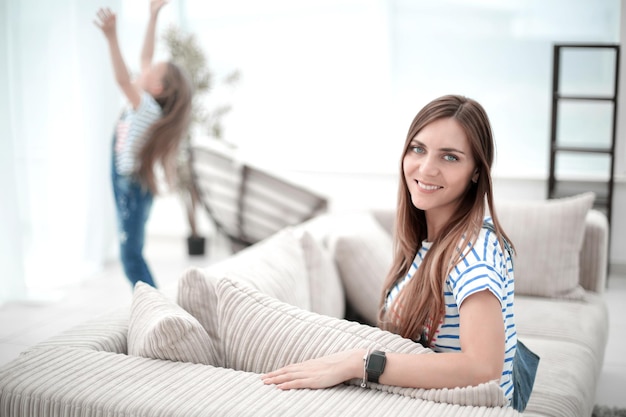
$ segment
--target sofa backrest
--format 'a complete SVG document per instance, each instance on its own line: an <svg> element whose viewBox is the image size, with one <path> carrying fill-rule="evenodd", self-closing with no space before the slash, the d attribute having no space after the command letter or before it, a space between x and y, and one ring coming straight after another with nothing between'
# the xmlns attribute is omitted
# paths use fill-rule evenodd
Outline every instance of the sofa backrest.
<svg viewBox="0 0 626 417"><path fill-rule="evenodd" d="M335 305L343 309L339 302L345 298L346 315L359 321L374 325L377 321L379 303L382 293L383 282L392 260L393 243L391 238L395 214L393 209L342 213L332 212L323 214L293 228L290 233L283 232L281 237L290 239L281 252L269 245L277 236L255 245L226 262L231 266L230 277L236 272L250 274L249 279L243 279L262 291L289 303L320 313L338 316L338 312L331 314L326 307ZM586 209L570 216L557 207L562 229L574 228L570 223L579 222L581 250L574 254L558 255L557 267L537 258L541 256L517 254L515 262L516 295L576 299L584 296L583 289L602 293L606 283L608 243L608 225L605 216L600 211ZM561 245L570 251L574 245L566 239L546 231L548 225L560 222L545 219L554 217L554 213L546 216L539 207L540 216L536 214L537 206L527 208L522 203L497 206L500 220L519 251L534 245L543 245L540 251L553 251ZM311 257L310 249L300 248L305 231L326 255ZM277 265L284 263L293 264L297 261L299 266L296 272L285 275L275 271ZM263 248L283 261L270 261L274 272L262 274L259 265L269 262L269 255L264 254ZM218 276L224 275L224 271L218 269L221 264L210 266L206 272ZM298 252L288 255L283 253L285 248ZM242 263L240 258L246 254L250 262ZM287 289L278 293L271 288ZM538 237L538 230L548 237ZM568 268L559 266L568 261ZM577 200L564 203L580 204ZM579 266L572 269L572 262Z"/></svg>
<svg viewBox="0 0 626 417"><path fill-rule="evenodd" d="M608 267L608 256L609 234L608 220L605 214L595 208L588 211L584 220L584 234L582 247L579 260L580 271L579 282L582 287L586 290L600 293L605 292ZM391 234L393 231L393 226L395 219L395 212L392 210L374 210L373 215L383 228ZM528 225L529 230L533 225Z"/></svg>
<svg viewBox="0 0 626 417"><path fill-rule="evenodd" d="M598 210L592 209L587 215L585 221L585 235L580 256L580 284L587 290L599 293L605 292L608 267L609 228L607 216Z"/></svg>

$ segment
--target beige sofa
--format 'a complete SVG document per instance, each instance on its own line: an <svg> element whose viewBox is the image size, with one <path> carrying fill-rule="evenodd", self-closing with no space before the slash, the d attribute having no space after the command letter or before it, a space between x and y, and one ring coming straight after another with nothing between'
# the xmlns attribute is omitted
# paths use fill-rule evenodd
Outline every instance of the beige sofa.
<svg viewBox="0 0 626 417"><path fill-rule="evenodd" d="M355 380L329 389L282 391L262 383L258 374L291 362L355 346L428 354L433 354L410 341L353 320L371 324L377 312L380 283L391 258L392 212L325 214L297 227L289 228L204 270L192 269L183 272L176 289L163 293L141 285L136 288L132 305L67 331L22 353L19 358L0 369L0 415L5 416L339 416L514 416L519 414L505 405L504 397L496 381L478 386L444 390L416 390L372 384L362 389ZM541 357L535 388L524 416L590 416L607 339L608 315L602 296L606 277L608 228L605 216L590 208L593 195L585 195L551 202L498 203L498 212L516 247L516 317L518 336Z"/></svg>

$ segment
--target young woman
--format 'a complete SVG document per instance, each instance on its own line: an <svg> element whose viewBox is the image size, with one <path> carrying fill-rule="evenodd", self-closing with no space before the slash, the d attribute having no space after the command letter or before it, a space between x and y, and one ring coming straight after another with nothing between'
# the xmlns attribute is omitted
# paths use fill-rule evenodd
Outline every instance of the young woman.
<svg viewBox="0 0 626 417"><path fill-rule="evenodd" d="M113 143L112 180L117 212L121 260L127 277L133 286L139 280L155 286L155 282L143 256L145 228L154 196L158 193L157 181L154 170L156 164L160 164L170 185L174 184L178 147L190 123L192 91L188 78L182 69L170 62L153 63L156 24L159 12L166 0L151 0L149 21L141 54L141 73L137 80L132 81L121 54L116 33L116 15L108 9L99 9L95 23L102 31L108 43L116 81L129 103L116 124Z"/></svg>
<svg viewBox="0 0 626 417"><path fill-rule="evenodd" d="M363 357L369 355L367 363L374 361L374 380L383 384L419 388L450 388L468 386L498 380L507 398L516 409L524 409L526 400L518 401L514 395L514 361L518 345L514 317L514 283L511 247L498 221L493 203L491 169L494 156L494 142L488 118L482 106L472 99L451 95L438 98L424 107L412 121L402 153L399 193L394 238L394 259L386 280L381 302L380 327L421 343L440 353L435 355L416 355L378 352L372 353L357 349L288 366L262 376L265 384L275 384L281 389L329 387L364 374Z"/></svg>

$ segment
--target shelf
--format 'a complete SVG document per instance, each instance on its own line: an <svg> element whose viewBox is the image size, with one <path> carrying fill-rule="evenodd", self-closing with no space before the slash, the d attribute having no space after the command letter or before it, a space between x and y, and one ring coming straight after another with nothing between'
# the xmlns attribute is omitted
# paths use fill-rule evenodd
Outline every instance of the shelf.
<svg viewBox="0 0 626 417"><path fill-rule="evenodd" d="M548 198L563 198L590 191L595 193L594 207L606 214L610 226L612 216L617 115L617 104L619 76L619 62L620 46L616 44L554 44L553 49L552 99L550 144L550 162L548 184ZM613 74L600 71L593 79L579 79L580 71L571 72L572 67L576 69L581 61L581 55L585 58L585 62L593 64L602 63L606 64L608 56L613 64L600 66L605 69L612 69ZM580 134L585 130L580 127L594 125L593 135L589 137ZM595 170L602 175L594 179L590 172ZM588 51L565 51L569 48L585 49ZM597 102L581 106L581 102ZM597 103L603 103L604 109ZM562 71L566 66L569 71Z"/></svg>
<svg viewBox="0 0 626 417"><path fill-rule="evenodd" d="M580 146L559 146L557 145L552 148L552 152L561 152L584 153L606 154L613 155L613 150L609 148L582 147Z"/></svg>
<svg viewBox="0 0 626 417"><path fill-rule="evenodd" d="M613 102L617 99L607 96L595 96L573 95L561 95L557 94L554 98L556 100L570 100L593 101L608 101Z"/></svg>
<svg viewBox="0 0 626 417"><path fill-rule="evenodd" d="M595 49L599 49L603 48L606 49L610 49L619 48L619 44L615 43L562 43L554 45L554 47L559 49L564 48L577 48L581 49L584 48Z"/></svg>

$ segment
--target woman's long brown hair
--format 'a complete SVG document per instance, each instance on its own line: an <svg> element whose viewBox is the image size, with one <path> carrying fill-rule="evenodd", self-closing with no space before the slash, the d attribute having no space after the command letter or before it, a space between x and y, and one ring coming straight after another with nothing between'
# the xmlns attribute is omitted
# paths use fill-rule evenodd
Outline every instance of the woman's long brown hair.
<svg viewBox="0 0 626 417"><path fill-rule="evenodd" d="M167 69L162 81L163 85L163 92L155 98L161 107L163 115L147 132L148 138L139 152L139 164L137 168L137 174L141 183L154 194L158 193L157 181L154 169L158 162L163 168L166 181L170 187L174 186L176 179L176 169L179 145L187 133L191 119L192 89L188 76L180 67L168 61Z"/></svg>
<svg viewBox="0 0 626 417"><path fill-rule="evenodd" d="M462 258L468 245L472 245L481 229L487 203L502 248L504 239L508 239L498 221L493 202L491 171L495 150L492 132L486 112L478 102L462 96L448 95L434 100L428 104L417 114L409 128L400 163L400 177L397 210L394 228L394 251L392 265L386 278L380 306L379 326L414 340L420 339L425 329L429 327L428 340L429 346L444 314L444 283L451 270ZM458 122L467 136L479 175L477 182L469 185L466 193L453 216L436 237L415 274L396 298L388 311L384 310L387 294L396 283L407 274L417 252L427 237L427 229L425 212L413 206L404 174L403 161L413 138L429 123L442 118L452 118Z"/></svg>

